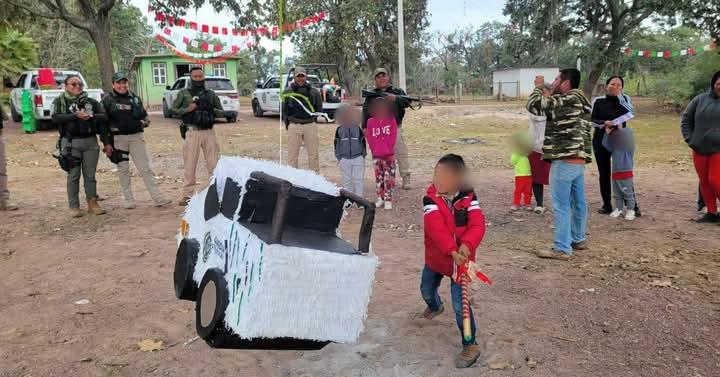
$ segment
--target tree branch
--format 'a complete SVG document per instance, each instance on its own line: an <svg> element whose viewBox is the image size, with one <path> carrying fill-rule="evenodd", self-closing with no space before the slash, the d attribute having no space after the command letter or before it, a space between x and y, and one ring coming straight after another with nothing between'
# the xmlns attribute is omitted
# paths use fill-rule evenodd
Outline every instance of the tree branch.
<svg viewBox="0 0 720 377"><path fill-rule="evenodd" d="M51 13L46 13L42 12L35 8L32 8L22 3L11 0L7 0L10 5L14 6L23 10L37 17L43 18L54 19L61 19L58 15Z"/></svg>
<svg viewBox="0 0 720 377"><path fill-rule="evenodd" d="M64 4L62 0L55 0L55 3L53 4L52 0L39 0L53 15L45 18L50 18L61 19L71 24L76 27L81 29L87 31L91 30L93 25L89 22L83 18L75 16L69 13ZM34 10L30 10L31 13L38 13Z"/></svg>

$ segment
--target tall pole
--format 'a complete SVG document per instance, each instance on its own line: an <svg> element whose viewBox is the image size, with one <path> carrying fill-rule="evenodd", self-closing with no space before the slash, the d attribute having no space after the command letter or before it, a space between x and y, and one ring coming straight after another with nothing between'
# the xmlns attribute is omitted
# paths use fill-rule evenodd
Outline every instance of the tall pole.
<svg viewBox="0 0 720 377"><path fill-rule="evenodd" d="M403 0L398 0L398 50L399 80L398 84L401 89L407 90L406 82L405 59L405 52L404 45L405 47L404 36L404 21L403 4Z"/></svg>

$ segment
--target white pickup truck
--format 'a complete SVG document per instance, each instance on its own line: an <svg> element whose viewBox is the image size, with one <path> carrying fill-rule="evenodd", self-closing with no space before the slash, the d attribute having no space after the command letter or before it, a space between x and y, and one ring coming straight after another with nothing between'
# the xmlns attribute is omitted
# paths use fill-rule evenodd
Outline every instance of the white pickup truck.
<svg viewBox="0 0 720 377"><path fill-rule="evenodd" d="M281 80L277 76L273 76L263 83L258 84L252 96L252 109L255 117L262 117L267 112L280 113L280 101L279 97ZM335 66L333 65L325 64L305 65L304 67L308 73L307 78L308 83L321 92L324 85L328 84L329 78L324 77L334 77L325 66ZM331 100L324 101L322 112L327 114L330 119L334 118L334 114L337 108L341 105L344 96L341 91L338 96ZM294 68L287 74L282 75L283 91L289 84L293 76Z"/></svg>
<svg viewBox="0 0 720 377"><path fill-rule="evenodd" d="M206 89L213 90L220 99L225 115L227 122L232 123L236 122L239 110L239 93L234 87L231 80L225 77L213 76L207 76L205 79L205 85ZM163 99L163 114L165 118L171 118L170 110L180 90L190 87L190 77L186 76L180 78L171 86L167 86Z"/></svg>
<svg viewBox="0 0 720 377"><path fill-rule="evenodd" d="M12 86L12 90L10 96L10 103L11 115L14 122L22 122L22 95L24 90L29 90L33 103L35 119L39 121L46 121L51 119L52 111L52 104L53 100L64 92L64 81L67 76L72 75L78 76L82 81L85 88L87 88L87 83L80 72L68 70L53 70L53 76L55 83L55 89L42 89L37 86L38 70L32 70L23 72L15 85ZM101 100L103 93L102 89L84 89L92 99ZM37 128L42 128L39 123Z"/></svg>

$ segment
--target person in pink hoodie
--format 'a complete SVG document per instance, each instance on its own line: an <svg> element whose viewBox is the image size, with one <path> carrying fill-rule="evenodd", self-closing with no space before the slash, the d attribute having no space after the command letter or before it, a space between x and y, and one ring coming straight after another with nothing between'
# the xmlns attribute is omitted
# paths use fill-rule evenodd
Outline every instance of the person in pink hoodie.
<svg viewBox="0 0 720 377"><path fill-rule="evenodd" d="M372 154L374 161L374 169L376 181L376 191L378 198L375 204L378 208L383 207L388 210L392 208L392 195L395 185L395 177L396 163L394 153L398 129L397 123L391 111L389 104L386 100L379 101L375 100L370 110L371 116L367 121L366 139Z"/></svg>

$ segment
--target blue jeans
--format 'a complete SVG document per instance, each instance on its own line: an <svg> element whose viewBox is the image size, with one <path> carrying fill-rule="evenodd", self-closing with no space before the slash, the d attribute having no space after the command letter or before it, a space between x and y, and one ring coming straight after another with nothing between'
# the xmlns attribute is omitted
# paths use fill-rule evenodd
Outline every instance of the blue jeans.
<svg viewBox="0 0 720 377"><path fill-rule="evenodd" d="M555 250L571 254L572 250L571 244L586 240L587 208L585 194L584 172L585 168L584 164L575 164L560 160L554 160L551 167L550 184L554 214L555 235L554 246Z"/></svg>
<svg viewBox="0 0 720 377"><path fill-rule="evenodd" d="M426 266L424 266L421 277L421 284L420 288L422 296L429 308L434 312L438 311L442 305L442 301L438 293L439 288L444 275L434 272ZM456 320L460 332L462 344L465 345L476 344L475 338L476 326L472 309L470 308L471 331L472 337L470 341L465 341L462 335L463 324L462 305L462 288L451 279L451 299Z"/></svg>

